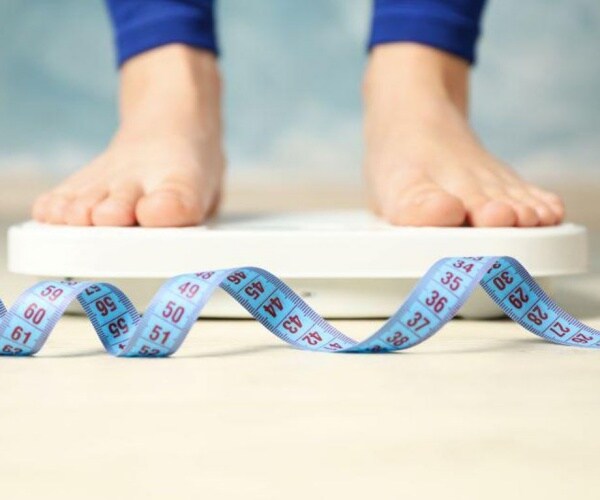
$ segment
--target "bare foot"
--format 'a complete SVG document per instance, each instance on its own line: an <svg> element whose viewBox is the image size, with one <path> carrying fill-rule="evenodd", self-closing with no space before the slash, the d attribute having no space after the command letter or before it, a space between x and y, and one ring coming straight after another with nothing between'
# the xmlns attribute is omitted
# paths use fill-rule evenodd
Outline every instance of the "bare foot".
<svg viewBox="0 0 600 500"><path fill-rule="evenodd" d="M552 225L560 223L564 216L563 204L558 196L525 182L509 167L491 156L479 142L469 126L467 118L468 66L464 61L440 51L420 45L400 43L377 46L371 55L365 78L365 122L366 146L365 171L374 211L393 224L416 226L524 226Z"/></svg>
<svg viewBox="0 0 600 500"><path fill-rule="evenodd" d="M108 149L86 166L36 201L33 208L33 217L38 221L55 224L115 226L186 226L201 223L218 205L224 167L224 161L221 144L220 81L216 60L212 54L180 45L169 45L145 53L125 63L121 73L121 121L120 126Z"/></svg>

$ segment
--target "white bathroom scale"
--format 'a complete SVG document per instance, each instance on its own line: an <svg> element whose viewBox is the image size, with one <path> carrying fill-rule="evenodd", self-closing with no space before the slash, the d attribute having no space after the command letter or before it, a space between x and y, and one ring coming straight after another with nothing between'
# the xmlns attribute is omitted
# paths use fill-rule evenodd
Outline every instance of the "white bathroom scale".
<svg viewBox="0 0 600 500"><path fill-rule="evenodd" d="M540 228L421 228L392 226L363 211L332 211L296 213L224 214L203 226L184 228L163 228L71 227L28 222L9 228L8 259L10 271L42 278L108 281L120 287L142 311L165 278L185 273L242 266L263 267L284 280L323 316L331 318L365 318L388 317L398 308L418 279L440 258L455 256L506 255L518 258L548 292L552 277L584 273L587 268L587 233L584 227L571 224ZM203 317L240 318L248 316L245 310L219 289L202 312ZM463 317L482 318L499 316L501 310L479 289L460 312Z"/></svg>

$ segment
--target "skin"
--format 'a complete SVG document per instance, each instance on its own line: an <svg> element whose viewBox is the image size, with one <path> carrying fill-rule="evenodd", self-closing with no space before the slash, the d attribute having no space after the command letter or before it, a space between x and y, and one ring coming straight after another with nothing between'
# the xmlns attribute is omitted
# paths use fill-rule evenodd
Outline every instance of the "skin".
<svg viewBox="0 0 600 500"><path fill-rule="evenodd" d="M55 224L111 226L129 226L138 224L149 227L186 226L198 224L215 211L218 206L225 164L221 140L221 118L220 114L221 84L216 60L212 54L179 45L169 45L145 53L128 61L121 70L120 95L120 126L106 151L48 193L42 195L33 205L33 217L38 221Z"/></svg>
<svg viewBox="0 0 600 500"><path fill-rule="evenodd" d="M478 141L468 124L467 113L469 67L463 60L440 51L416 44L383 44L372 51L366 72L364 86L366 151L364 169L373 211L393 224L419 226L529 226L557 224L564 218L564 208L560 198L523 181L508 167L490 155ZM221 84L216 60L212 54L182 45L174 44L154 49L129 60L122 68L120 87L120 125L108 148L94 160L36 201L33 207L33 217L40 222L86 226L186 226L200 224L218 208L225 164L222 146L221 105Z"/></svg>
<svg viewBox="0 0 600 500"><path fill-rule="evenodd" d="M458 226L467 225L480 227L553 225L560 223L565 215L561 198L522 180L512 169L489 154L478 140L469 125L467 117L469 67L465 61L438 50L415 44L402 43L377 46L372 53L367 67L364 85L366 154L364 170L373 210L393 224L416 226Z"/></svg>

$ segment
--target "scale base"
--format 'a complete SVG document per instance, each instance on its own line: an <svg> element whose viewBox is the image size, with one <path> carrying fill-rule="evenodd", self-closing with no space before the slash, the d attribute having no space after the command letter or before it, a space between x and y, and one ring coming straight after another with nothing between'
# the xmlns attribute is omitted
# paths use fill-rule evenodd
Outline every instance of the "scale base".
<svg viewBox="0 0 600 500"><path fill-rule="evenodd" d="M549 227L527 228L421 228L392 226L363 211L242 214L224 214L200 227L170 228L69 227L29 222L10 228L8 242L9 270L46 279L72 278L78 280L107 281L121 287L141 311L164 281L173 276L186 273L247 266L262 267L281 278L318 312L328 318L386 318L396 311L418 280L438 260L445 257L508 255L517 258L547 290L552 277L586 272L587 267L587 233L584 227L571 224ZM202 316L220 318L247 318L245 310L219 290L205 307ZM500 309L479 289L461 310L461 316L471 318L493 318L501 315Z"/></svg>

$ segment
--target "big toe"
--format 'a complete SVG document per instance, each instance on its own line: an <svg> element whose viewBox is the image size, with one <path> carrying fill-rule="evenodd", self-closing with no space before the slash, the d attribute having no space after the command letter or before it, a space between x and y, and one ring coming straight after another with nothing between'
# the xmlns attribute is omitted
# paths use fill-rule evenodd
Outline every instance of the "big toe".
<svg viewBox="0 0 600 500"><path fill-rule="evenodd" d="M435 186L417 186L403 191L381 211L384 218L395 225L406 226L438 226L453 227L460 226L464 223L466 216L466 210L460 199Z"/></svg>
<svg viewBox="0 0 600 500"><path fill-rule="evenodd" d="M196 225L202 222L206 216L208 211L208 205L199 195L195 196L186 190L172 189L160 189L147 194L141 198L137 204L136 209L136 216L140 225L149 227L188 226Z"/></svg>

